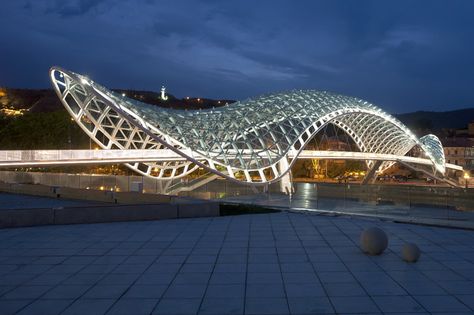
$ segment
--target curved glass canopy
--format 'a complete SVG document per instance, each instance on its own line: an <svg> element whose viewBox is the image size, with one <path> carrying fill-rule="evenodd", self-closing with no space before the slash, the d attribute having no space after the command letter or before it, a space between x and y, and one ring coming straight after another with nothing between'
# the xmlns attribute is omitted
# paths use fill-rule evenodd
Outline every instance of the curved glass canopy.
<svg viewBox="0 0 474 315"><path fill-rule="evenodd" d="M155 149L168 148L183 156L186 160L169 163L127 164L131 168L144 175L165 179L187 175L201 166L223 177L251 182L271 182L279 180L290 168L295 159L291 163L287 162L288 153L295 157L313 137L330 122L343 130L354 140L361 152L390 154L403 156L415 146L419 146L433 163L436 171L445 174L445 162L443 150L439 139L431 134L419 139L398 120L374 105L362 100L325 91L299 90L262 96L207 110L179 110L167 109L133 100L111 91L83 76L54 66L49 72L54 87L63 104L83 130L104 149ZM379 169L387 168L392 162L384 162ZM243 172L243 177L235 176Z"/></svg>

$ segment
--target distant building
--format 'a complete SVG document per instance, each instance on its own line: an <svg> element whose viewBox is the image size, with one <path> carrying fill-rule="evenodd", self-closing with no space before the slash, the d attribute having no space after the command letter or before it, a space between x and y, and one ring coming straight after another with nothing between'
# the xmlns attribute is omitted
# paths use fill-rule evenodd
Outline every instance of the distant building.
<svg viewBox="0 0 474 315"><path fill-rule="evenodd" d="M458 136L463 137L474 138L474 121L468 124L467 128L456 129L455 131L455 135Z"/></svg>
<svg viewBox="0 0 474 315"><path fill-rule="evenodd" d="M474 175L474 122L470 122L466 128L456 130L456 136L451 137L447 137L442 140L446 161L448 163L452 163L463 167L467 171Z"/></svg>

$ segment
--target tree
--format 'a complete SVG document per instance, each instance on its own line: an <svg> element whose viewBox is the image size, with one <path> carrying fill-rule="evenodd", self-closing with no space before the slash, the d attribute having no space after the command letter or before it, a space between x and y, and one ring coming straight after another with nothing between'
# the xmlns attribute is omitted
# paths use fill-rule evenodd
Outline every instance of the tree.
<svg viewBox="0 0 474 315"><path fill-rule="evenodd" d="M71 120L69 114L64 110L59 111L42 113L29 113L7 120L5 124L0 124L0 149L58 149L81 148L89 148L89 139L86 135L75 122ZM69 137L72 141L69 145Z"/></svg>

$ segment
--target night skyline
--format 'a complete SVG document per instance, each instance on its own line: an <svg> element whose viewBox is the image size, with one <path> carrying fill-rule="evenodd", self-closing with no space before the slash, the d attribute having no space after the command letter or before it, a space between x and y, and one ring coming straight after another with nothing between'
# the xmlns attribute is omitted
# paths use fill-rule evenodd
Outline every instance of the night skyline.
<svg viewBox="0 0 474 315"><path fill-rule="evenodd" d="M132 4L115 1L17 1L4 4L0 13L3 47L0 59L0 86L20 88L50 88L47 70L54 64L87 75L108 87L158 91L163 83L171 93L179 97L189 96L234 99L238 100L278 91L294 89L328 90L365 99L395 113L419 110L449 110L472 107L474 98L471 88L474 66L471 60L474 50L474 24L471 20L474 3L469 1L446 2L442 1L406 1L390 3L373 1L351 2L346 1L310 2L275 1L223 3L219 1L137 1Z"/></svg>

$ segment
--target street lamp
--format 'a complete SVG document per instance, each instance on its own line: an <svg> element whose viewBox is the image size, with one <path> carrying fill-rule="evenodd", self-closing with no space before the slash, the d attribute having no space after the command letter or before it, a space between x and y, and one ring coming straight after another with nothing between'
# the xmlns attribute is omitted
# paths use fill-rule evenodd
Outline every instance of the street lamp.
<svg viewBox="0 0 474 315"><path fill-rule="evenodd" d="M466 172L465 172L463 177L464 177L465 183L465 187L467 190L468 186L468 185L470 177L468 173Z"/></svg>

